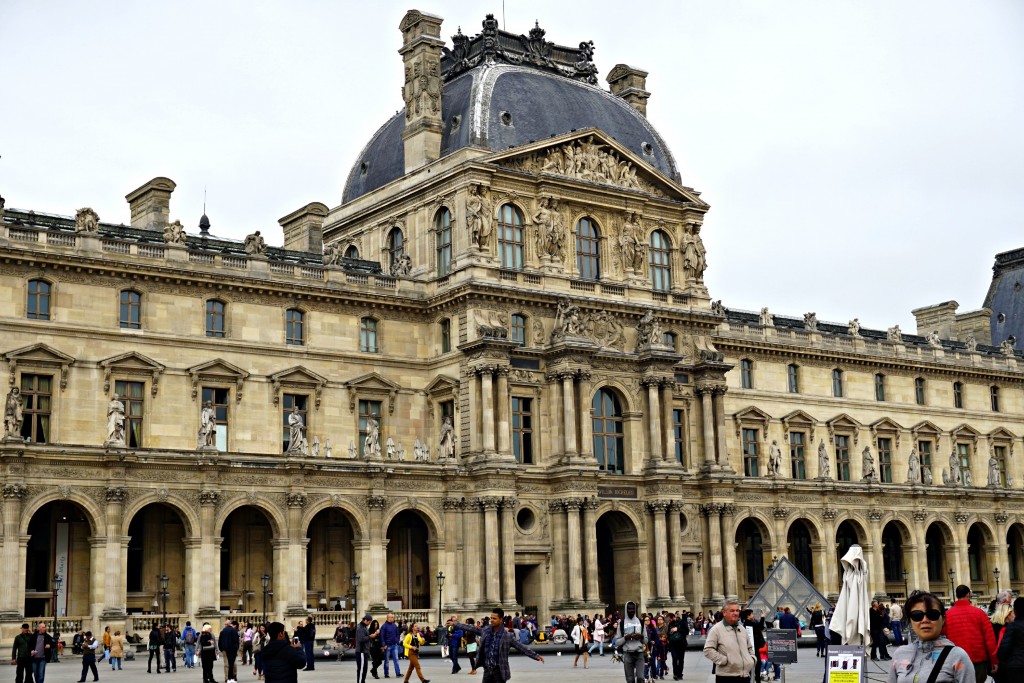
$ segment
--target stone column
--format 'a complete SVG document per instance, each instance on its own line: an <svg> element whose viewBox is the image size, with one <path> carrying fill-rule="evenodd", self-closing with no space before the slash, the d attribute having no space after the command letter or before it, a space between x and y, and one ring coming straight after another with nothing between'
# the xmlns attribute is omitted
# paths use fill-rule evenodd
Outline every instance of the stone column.
<svg viewBox="0 0 1024 683"><path fill-rule="evenodd" d="M929 585L927 566L927 550L925 521L927 517L926 510L914 510L913 516L914 523L912 529L917 550L914 564L908 568L909 573L908 580L910 589L930 590Z"/></svg>
<svg viewBox="0 0 1024 683"><path fill-rule="evenodd" d="M184 609L188 614L197 614L200 610L200 584L202 580L202 569L199 563L203 550L203 540L199 537L185 537L183 541L185 552L184 560L185 566L185 590L186 598Z"/></svg>
<svg viewBox="0 0 1024 683"><path fill-rule="evenodd" d="M386 601L386 550L387 540L384 536L383 521L383 513L388 500L382 495L369 495L366 499L368 526L367 534L369 541L366 551L362 552L358 604L370 610L384 610Z"/></svg>
<svg viewBox="0 0 1024 683"><path fill-rule="evenodd" d="M660 461L664 455L661 444L661 437L662 431L660 421L661 414L658 392L658 378L644 378L642 383L646 386L647 400L647 413L645 417L648 423L649 460Z"/></svg>
<svg viewBox="0 0 1024 683"><path fill-rule="evenodd" d="M968 513L960 512L955 512L953 516L956 523L953 527L954 541L953 547L954 557L954 568L956 572L954 587L962 584L971 586L967 549L968 545L967 540L967 528L966 523L969 517Z"/></svg>
<svg viewBox="0 0 1024 683"><path fill-rule="evenodd" d="M481 417L480 382L478 374L475 370L471 369L465 374L469 379L469 390L470 436L470 451L474 453L479 453L482 449L482 440L481 429L482 421Z"/></svg>
<svg viewBox="0 0 1024 683"><path fill-rule="evenodd" d="M307 566L305 549L309 539L305 537L304 530L302 526L302 515L306 500L305 494L301 492L290 492L286 496L288 527L287 533L288 542L285 554L287 559L288 590L286 616L304 616L309 613L306 607L307 587ZM295 568L301 568L298 572Z"/></svg>
<svg viewBox="0 0 1024 683"><path fill-rule="evenodd" d="M511 606L516 603L515 586L515 540L514 533L516 500L512 497L500 500L501 512L501 605Z"/></svg>
<svg viewBox="0 0 1024 683"><path fill-rule="evenodd" d="M223 538L217 536L216 521L216 511L220 498L219 492L212 490L202 490L199 495L200 505L200 523L199 552L193 554L193 566L191 571L192 577L198 577L198 582L192 584L196 587L194 600L198 606L196 617L203 616L220 617L220 548Z"/></svg>
<svg viewBox="0 0 1024 683"><path fill-rule="evenodd" d="M482 429L483 445L483 452L494 453L496 448L495 437L494 395L492 375L494 368L490 367L481 368Z"/></svg>
<svg viewBox="0 0 1024 683"><path fill-rule="evenodd" d="M25 589L25 581L21 580L21 539L20 530L22 507L22 501L27 493L27 488L22 483L7 483L2 486L3 504L3 528L2 551L0 562L6 580L0 582L0 621L17 621L22 619Z"/></svg>
<svg viewBox="0 0 1024 683"><path fill-rule="evenodd" d="M550 519L552 538L552 546L550 575L552 583L552 592L553 602L564 602L567 595L566 579L567 573L567 545L565 525L566 518L564 513L565 509L564 502L560 500L549 501L548 508Z"/></svg>
<svg viewBox="0 0 1024 683"><path fill-rule="evenodd" d="M579 388L578 412L580 428L580 442L578 446L580 457L593 461L594 457L593 446L593 423L591 415L592 403L591 373L583 370L578 372Z"/></svg>
<svg viewBox="0 0 1024 683"><path fill-rule="evenodd" d="M717 461L720 467L731 470L733 469L729 458L727 442L727 437L725 417L724 395L726 391L726 386L716 386L714 389L714 401L715 421L717 429Z"/></svg>
<svg viewBox="0 0 1024 683"><path fill-rule="evenodd" d="M701 397L703 450L704 456L703 469L714 469L716 463L715 452L715 437L714 418L711 387L698 388L698 392Z"/></svg>
<svg viewBox="0 0 1024 683"><path fill-rule="evenodd" d="M127 567L122 565L122 547L127 547L127 541L121 534L123 506L128 496L128 489L122 486L112 486L105 489L106 511L105 548L101 551L103 576L102 587L103 593L94 601L93 614L101 616L105 621L124 617L127 598L127 590L124 578ZM99 576L98 567L94 566L92 571L93 577Z"/></svg>
<svg viewBox="0 0 1024 683"><path fill-rule="evenodd" d="M463 603L475 607L480 605L483 601L482 590L482 559L480 516L480 504L478 499L468 499L463 502L463 524L464 542L462 556L465 579L465 583Z"/></svg>
<svg viewBox="0 0 1024 683"><path fill-rule="evenodd" d="M996 550L996 565L999 569L1001 574L1000 590L1010 589L1009 571L1010 565L1008 544L1007 543L1007 528L1008 514L1002 511L997 511L994 516L994 520L996 524L997 535L995 540Z"/></svg>
<svg viewBox="0 0 1024 683"><path fill-rule="evenodd" d="M484 513L484 528L486 535L494 541L500 534L498 515L498 510L501 500L496 497L487 497L480 500ZM484 596L488 604L496 604L500 601L501 585L499 572L491 571L484 571ZM483 549L488 553L492 552L494 547Z"/></svg>
<svg viewBox="0 0 1024 683"><path fill-rule="evenodd" d="M563 432L564 419L561 413L563 402L560 397L561 381L558 373L549 373L546 377L548 384L548 399L546 403L551 408L542 416L549 429L547 445L549 446L545 452L545 456L558 455L564 443Z"/></svg>
<svg viewBox="0 0 1024 683"><path fill-rule="evenodd" d="M735 537L733 531L733 520L735 512L735 504L729 503L721 506L722 514L721 520L722 530L722 547L725 552L724 562L725 582L725 597L734 599L738 597L737 564L736 558Z"/></svg>
<svg viewBox="0 0 1024 683"><path fill-rule="evenodd" d="M598 506L598 502L594 497L583 500L582 513L582 532L583 560L585 580L584 585L584 598L589 603L595 603L599 601L598 563L596 529L596 510Z"/></svg>
<svg viewBox="0 0 1024 683"><path fill-rule="evenodd" d="M497 412L498 416L497 423L497 449L499 454L504 455L511 459L513 456L511 444L510 409L510 401L508 375L510 370L510 366L498 366L497 371Z"/></svg>
<svg viewBox="0 0 1024 683"><path fill-rule="evenodd" d="M666 512L668 508L668 503L663 501L655 501L648 503L647 507L653 518L654 540L655 595L654 600L661 602L667 600L671 595L669 583L669 564L672 560L667 552L668 544L666 529Z"/></svg>
<svg viewBox="0 0 1024 683"><path fill-rule="evenodd" d="M866 553L869 557L869 569L870 585L874 591L874 596L885 596L884 551L882 537L881 512L873 509L869 514L869 536L871 540L871 548L865 548Z"/></svg>
<svg viewBox="0 0 1024 683"><path fill-rule="evenodd" d="M565 503L567 524L567 547L568 570L567 574L568 590L567 599L573 602L578 602L582 600L582 555L580 521L579 512L583 502L579 499L567 499Z"/></svg>
<svg viewBox="0 0 1024 683"><path fill-rule="evenodd" d="M662 411L661 420L661 426L664 443L662 453L663 460L675 463L675 433L673 415L673 392L675 384L674 380L662 379L660 383L660 403ZM685 448L685 428L684 430L684 450Z"/></svg>
<svg viewBox="0 0 1024 683"><path fill-rule="evenodd" d="M825 594L831 593L839 594L841 577L840 577L837 557L836 530L835 520L838 514L837 509L829 507L823 511L823 535L826 587Z"/></svg>
<svg viewBox="0 0 1024 683"><path fill-rule="evenodd" d="M563 372L560 376L562 383L564 451L567 457L572 458L577 455L575 403L574 378L573 372Z"/></svg>
<svg viewBox="0 0 1024 683"><path fill-rule="evenodd" d="M715 503L706 503L701 506L701 511L706 518L708 534L708 548L710 571L711 602L720 603L724 600L723 583L723 553L720 516L722 505Z"/></svg>
<svg viewBox="0 0 1024 683"><path fill-rule="evenodd" d="M463 593L464 583L461 576L463 568L458 558L463 536L460 515L462 501L457 498L445 497L442 502L445 529L444 530L445 545L439 570L444 572L446 578L444 587L445 594L449 595L449 603L461 604L465 597Z"/></svg>
<svg viewBox="0 0 1024 683"><path fill-rule="evenodd" d="M681 555L681 525L680 516L682 512L682 504L675 502L670 502L668 509L668 558L671 586L670 591L673 602L677 605L686 601L686 593L684 583L684 568Z"/></svg>

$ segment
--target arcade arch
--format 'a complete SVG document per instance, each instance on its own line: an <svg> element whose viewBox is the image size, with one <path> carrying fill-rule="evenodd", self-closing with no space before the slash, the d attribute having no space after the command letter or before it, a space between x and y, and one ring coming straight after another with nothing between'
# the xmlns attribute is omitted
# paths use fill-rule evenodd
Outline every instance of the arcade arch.
<svg viewBox="0 0 1024 683"><path fill-rule="evenodd" d="M626 600L640 600L639 589L641 585L641 570L637 560L639 548L639 536L636 525L624 512L614 510L605 512L597 519L596 526L598 565L598 595L608 610L621 609Z"/></svg>

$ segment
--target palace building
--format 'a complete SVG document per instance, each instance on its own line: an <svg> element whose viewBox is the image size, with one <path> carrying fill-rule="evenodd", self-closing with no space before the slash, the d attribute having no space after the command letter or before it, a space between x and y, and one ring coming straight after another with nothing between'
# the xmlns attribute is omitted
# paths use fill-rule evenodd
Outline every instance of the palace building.
<svg viewBox="0 0 1024 683"><path fill-rule="evenodd" d="M9 641L24 618L61 616L61 630L119 625L134 631L141 613L219 622L222 613L290 618L320 609L324 625L357 609L399 609L419 620L502 607L539 613L595 612L637 599L643 608L707 608L753 595L772 563L785 556L825 594L839 592L839 557L855 542L865 548L873 593L897 597L917 586L948 595L952 583L968 583L983 597L1001 588L1024 589L1024 361L1001 331L1011 329L1020 254L1003 255L986 309L959 315L955 301L918 309L916 334L734 309L713 300L702 279L706 266L725 257L706 253L700 233L709 204L684 182L668 146L647 117L646 71L620 63L600 86L591 43L565 47L548 41L542 28L513 36L488 15L479 34L442 38L442 18L411 10L400 23L405 107L378 130L354 162L338 206L313 202L280 219L283 247L267 246L263 229L242 242L215 237L216 225L204 215L197 231L185 231L172 209L173 180L157 177L128 194L130 225L80 209L74 217L0 207L0 356L7 370L4 440L0 445L3 505L0 629Z"/></svg>

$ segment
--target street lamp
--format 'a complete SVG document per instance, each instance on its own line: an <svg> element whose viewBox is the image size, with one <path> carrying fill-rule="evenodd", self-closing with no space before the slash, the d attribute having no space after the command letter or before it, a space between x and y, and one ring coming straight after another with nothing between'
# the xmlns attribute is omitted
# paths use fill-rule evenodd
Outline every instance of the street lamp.
<svg viewBox="0 0 1024 683"><path fill-rule="evenodd" d="M263 623L267 624L267 602L268 590L270 582L270 576L266 572L262 577L263 608Z"/></svg>
<svg viewBox="0 0 1024 683"><path fill-rule="evenodd" d="M163 626L166 627L167 623L166 614L167 616L167 602L169 595L168 591L169 579L166 574L159 577L161 592L161 596L163 604Z"/></svg>
<svg viewBox="0 0 1024 683"><path fill-rule="evenodd" d="M953 569L949 568L947 573L950 583L951 590L950 595L950 599L951 605L955 598L955 590L954 585L955 573Z"/></svg>
<svg viewBox="0 0 1024 683"><path fill-rule="evenodd" d="M778 565L778 560L777 556L773 556L772 560L769 564L767 570L770 575Z"/></svg>
<svg viewBox="0 0 1024 683"><path fill-rule="evenodd" d="M442 591L445 579L443 572L439 570L436 577L438 588L439 597L438 602L438 625L442 624Z"/></svg>
<svg viewBox="0 0 1024 683"><path fill-rule="evenodd" d="M908 570L904 569L902 572L902 576L905 586L904 601L909 597L908 578L908 574L909 576Z"/></svg>
<svg viewBox="0 0 1024 683"><path fill-rule="evenodd" d="M360 576L358 573L354 573L351 577L351 582L353 590L353 620L359 621L356 619L357 613L357 606L358 588L360 580Z"/></svg>
<svg viewBox="0 0 1024 683"><path fill-rule="evenodd" d="M58 594L62 581L62 577L58 574L55 573L52 580L53 594L53 637L56 643L58 636L58 624L57 620L58 616L58 606L57 602ZM52 662L58 662L56 645L52 652Z"/></svg>
<svg viewBox="0 0 1024 683"><path fill-rule="evenodd" d="M996 567L992 570L994 575L996 584L996 593L998 594L1000 589L999 588L999 583L1000 571L998 567Z"/></svg>

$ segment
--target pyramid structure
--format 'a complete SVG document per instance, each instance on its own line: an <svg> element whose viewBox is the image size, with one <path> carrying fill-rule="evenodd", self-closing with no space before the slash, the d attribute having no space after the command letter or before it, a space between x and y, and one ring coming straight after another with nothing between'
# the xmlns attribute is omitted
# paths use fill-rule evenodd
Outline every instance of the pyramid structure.
<svg viewBox="0 0 1024 683"><path fill-rule="evenodd" d="M767 615L774 615L777 606L788 606L802 624L809 624L811 611L816 603L820 602L826 612L830 604L826 597L797 569L793 563L783 556L759 588L747 603L746 607L753 610L756 617L762 610Z"/></svg>

